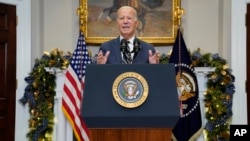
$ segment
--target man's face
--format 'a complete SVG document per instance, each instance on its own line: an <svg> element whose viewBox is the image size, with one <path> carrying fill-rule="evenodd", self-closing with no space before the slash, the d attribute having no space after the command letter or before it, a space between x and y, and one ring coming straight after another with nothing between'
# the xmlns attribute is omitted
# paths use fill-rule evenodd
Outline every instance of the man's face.
<svg viewBox="0 0 250 141"><path fill-rule="evenodd" d="M132 37L135 33L135 31L137 27L137 20L135 14L133 10L129 8L122 8L124 9L120 9L117 14L117 25L121 35L126 39L128 39Z"/></svg>

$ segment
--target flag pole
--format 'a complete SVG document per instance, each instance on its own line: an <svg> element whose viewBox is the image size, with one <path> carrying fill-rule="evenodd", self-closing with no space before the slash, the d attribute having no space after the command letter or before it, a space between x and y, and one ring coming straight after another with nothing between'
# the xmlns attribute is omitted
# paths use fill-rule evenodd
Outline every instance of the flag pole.
<svg viewBox="0 0 250 141"><path fill-rule="evenodd" d="M177 4L177 6L176 6L174 14L176 19L177 25L177 32L180 32L176 34L179 35L181 34L181 30L184 30L182 29L181 28L181 23L182 25L181 19L182 15L186 13L185 12L183 8L181 6L181 1L178 1ZM182 63L181 56L181 45L180 36L178 36L179 47L178 47L180 52L179 53L178 64L180 64ZM182 78L182 74L181 65L179 65L178 71L179 69L179 71L177 75L177 78L180 78L178 79ZM182 106L182 101L179 101L180 107L180 111L181 117L183 113Z"/></svg>
<svg viewBox="0 0 250 141"><path fill-rule="evenodd" d="M79 0L80 4L79 2L79 6L76 11L76 12L79 17L79 27L80 31L84 32L85 30L86 32L86 26L85 26L87 22L86 18L87 16L86 17L87 13L87 5L85 1L81 0Z"/></svg>
<svg viewBox="0 0 250 141"><path fill-rule="evenodd" d="M85 34L86 34L85 30L86 32L87 18L87 12L88 14L87 9L87 5L86 0L79 0L79 6L76 11L76 13L79 17L79 31ZM92 54L90 50L88 50L89 56L92 57Z"/></svg>
<svg viewBox="0 0 250 141"><path fill-rule="evenodd" d="M180 82L181 77L182 79L182 71L181 66L182 62L181 57L181 43L180 34L181 34L183 30L181 26L182 23L181 20L182 15L186 14L185 13L184 9L181 6L181 1L177 1L177 4L176 4L174 13L176 21L175 20L177 27L177 32L179 32L175 35L180 35L175 38L178 40L179 55L178 60L179 67L178 70L179 70L176 77L177 81L177 85L181 85L179 84ZM180 115L183 116L182 101L179 101L180 111Z"/></svg>
<svg viewBox="0 0 250 141"><path fill-rule="evenodd" d="M181 19L182 15L186 14L185 13L185 11L181 6L181 1L179 1L179 4L178 2L175 8L175 12L174 13L178 28L180 28L181 24Z"/></svg>

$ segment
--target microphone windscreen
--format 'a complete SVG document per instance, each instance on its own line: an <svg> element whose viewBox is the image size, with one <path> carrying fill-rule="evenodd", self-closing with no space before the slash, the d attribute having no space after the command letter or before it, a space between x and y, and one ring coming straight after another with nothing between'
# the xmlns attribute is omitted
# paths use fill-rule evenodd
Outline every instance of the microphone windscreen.
<svg viewBox="0 0 250 141"><path fill-rule="evenodd" d="M127 48L127 43L125 39L122 39L120 45L120 50L123 52L125 52Z"/></svg>
<svg viewBox="0 0 250 141"><path fill-rule="evenodd" d="M133 52L138 53L140 50L140 41L139 43L138 39L135 38L133 43L134 47L134 48Z"/></svg>

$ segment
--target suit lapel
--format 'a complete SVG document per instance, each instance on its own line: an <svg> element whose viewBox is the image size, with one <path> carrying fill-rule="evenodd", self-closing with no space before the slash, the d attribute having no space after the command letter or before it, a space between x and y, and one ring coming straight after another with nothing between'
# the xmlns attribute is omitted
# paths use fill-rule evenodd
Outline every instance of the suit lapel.
<svg viewBox="0 0 250 141"><path fill-rule="evenodd" d="M138 63L139 62L138 58L141 58L142 53L143 55L142 51L142 47L141 46L140 50L135 58L133 58L133 63ZM142 43L141 44L141 40L135 37L140 43L140 47Z"/></svg>
<svg viewBox="0 0 250 141"><path fill-rule="evenodd" d="M123 62L120 49L120 37L119 36L115 39L117 40L114 40L113 48L115 53L113 54L115 54L115 58L120 62L123 63Z"/></svg>

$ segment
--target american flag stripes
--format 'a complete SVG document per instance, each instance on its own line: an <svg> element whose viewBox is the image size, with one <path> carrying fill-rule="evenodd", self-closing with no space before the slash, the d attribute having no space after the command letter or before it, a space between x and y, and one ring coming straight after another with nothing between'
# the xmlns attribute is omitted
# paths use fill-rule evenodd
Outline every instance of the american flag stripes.
<svg viewBox="0 0 250 141"><path fill-rule="evenodd" d="M84 82L86 65L91 63L91 60L89 56L84 37L84 36L81 30L80 33L78 40L76 49L74 50L72 58L69 66L66 72L64 85L63 88L62 108L63 112L73 128L74 134L78 141L89 141L89 136L88 129L80 115L84 89Z"/></svg>

